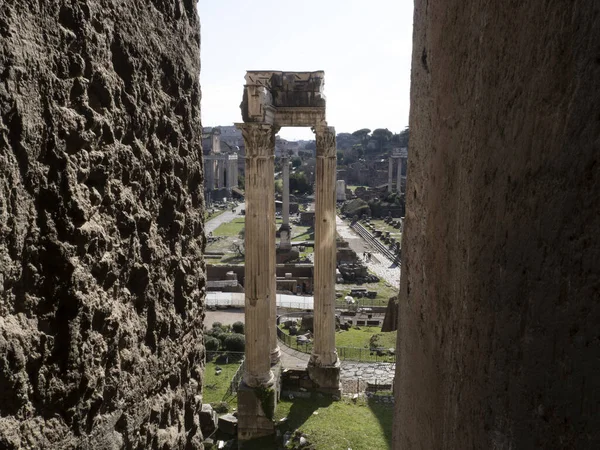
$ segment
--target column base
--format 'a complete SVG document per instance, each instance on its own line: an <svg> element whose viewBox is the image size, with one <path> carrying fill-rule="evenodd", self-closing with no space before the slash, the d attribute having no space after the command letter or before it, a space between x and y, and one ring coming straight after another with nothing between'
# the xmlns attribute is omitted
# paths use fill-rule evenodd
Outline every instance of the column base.
<svg viewBox="0 0 600 450"><path fill-rule="evenodd" d="M276 407L278 395L278 377L277 375L271 384L255 388L250 387L242 381L239 386L237 395L238 399L238 441L247 441L275 434L275 428L273 419Z"/></svg>
<svg viewBox="0 0 600 450"><path fill-rule="evenodd" d="M312 358L307 367L308 374L311 380L316 386L316 391L335 396L341 396L342 391L340 381L340 364L339 359L334 365L326 366L319 366L315 365Z"/></svg>
<svg viewBox="0 0 600 450"><path fill-rule="evenodd" d="M277 365L280 361L281 353L280 348L278 345L270 354L271 367Z"/></svg>
<svg viewBox="0 0 600 450"><path fill-rule="evenodd" d="M291 227L288 225L281 225L279 232L280 241L279 245L279 249L283 251L288 251L292 249L291 240Z"/></svg>

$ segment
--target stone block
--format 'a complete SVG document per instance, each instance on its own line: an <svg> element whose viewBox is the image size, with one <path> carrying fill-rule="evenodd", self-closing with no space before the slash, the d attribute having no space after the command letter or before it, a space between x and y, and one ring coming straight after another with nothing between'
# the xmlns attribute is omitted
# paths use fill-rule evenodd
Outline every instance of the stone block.
<svg viewBox="0 0 600 450"><path fill-rule="evenodd" d="M309 376L312 381L315 385L315 391L339 397L341 395L340 372L340 365L339 362L334 366L320 367L309 365L307 368Z"/></svg>
<svg viewBox="0 0 600 450"><path fill-rule="evenodd" d="M200 412L199 413L199 418L200 426L203 436L208 436L212 434L217 428L218 418L216 413L210 404L203 404Z"/></svg>
<svg viewBox="0 0 600 450"><path fill-rule="evenodd" d="M258 438L274 434L275 430L274 426L273 417L276 406L276 384L268 388L258 389L247 386L243 381L238 390L238 440L244 441ZM269 389L273 391L273 395L269 395Z"/></svg>
<svg viewBox="0 0 600 450"><path fill-rule="evenodd" d="M218 420L218 429L223 432L230 435L235 435L237 431L238 423L238 418L231 414L226 414L219 417Z"/></svg>

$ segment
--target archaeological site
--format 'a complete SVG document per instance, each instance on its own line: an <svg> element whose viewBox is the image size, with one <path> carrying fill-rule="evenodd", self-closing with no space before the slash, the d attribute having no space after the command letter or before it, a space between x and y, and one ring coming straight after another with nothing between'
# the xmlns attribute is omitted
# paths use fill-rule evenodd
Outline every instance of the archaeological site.
<svg viewBox="0 0 600 450"><path fill-rule="evenodd" d="M229 55L213 69L205 56L211 0L0 0L0 450L183 450L222 449L405 450L524 449L591 450L600 448L600 7L596 0L507 2L414 0L408 128L378 128L344 132L337 116L340 99L328 67L237 67L232 95L219 94L236 115L226 124L207 126L205 74L222 70L240 55ZM250 7L266 17L259 25L249 18L252 34L234 28L231 16L212 27L246 53L272 42L255 31L271 21L268 4L223 0L233 16ZM370 116L355 105L382 81L357 52L351 64L371 80L348 91L342 106L352 116ZM332 4L311 1L283 8L291 20L305 8L315 15ZM323 36L323 48L308 52L332 54L337 50L326 31L304 25L312 35ZM339 2L333 21L343 22L346 7L361 15L362 2ZM309 139L286 139L280 129L311 131ZM301 31L292 28L271 40L284 42ZM376 36L376 22L355 33ZM377 0L366 8L376 9L394 0Z"/></svg>

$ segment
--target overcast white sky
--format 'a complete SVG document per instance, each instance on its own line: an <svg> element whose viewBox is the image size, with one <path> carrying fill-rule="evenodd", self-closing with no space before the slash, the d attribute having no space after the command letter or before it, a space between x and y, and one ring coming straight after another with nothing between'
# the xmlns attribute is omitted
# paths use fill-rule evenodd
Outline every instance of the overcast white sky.
<svg viewBox="0 0 600 450"><path fill-rule="evenodd" d="M387 128L395 132L403 130L408 124L413 5L411 0L305 0L301 1L269 0L254 2L246 0L199 0L198 6L201 24L201 60L202 116L203 126L228 125L241 121L240 104L242 97L245 71L250 70L325 71L325 93L327 100L327 119L330 126L335 126L337 132L352 132L361 128ZM313 134L306 128L285 128L278 134L287 139L313 139Z"/></svg>

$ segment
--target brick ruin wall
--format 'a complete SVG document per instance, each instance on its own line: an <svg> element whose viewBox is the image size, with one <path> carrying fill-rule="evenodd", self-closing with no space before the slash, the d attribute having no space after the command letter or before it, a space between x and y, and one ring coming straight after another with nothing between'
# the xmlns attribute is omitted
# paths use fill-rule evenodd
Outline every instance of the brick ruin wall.
<svg viewBox="0 0 600 450"><path fill-rule="evenodd" d="M203 369L202 327L205 275L204 258L199 62L200 32L195 0L153 0L125 2L114 0L0 1L0 448L134 448L153 449L202 448L195 411L200 407Z"/></svg>
<svg viewBox="0 0 600 450"><path fill-rule="evenodd" d="M600 239L600 6L599 2L455 0L441 1L415 0L407 200L399 320L394 439L394 449L591 449L600 447Z"/></svg>

